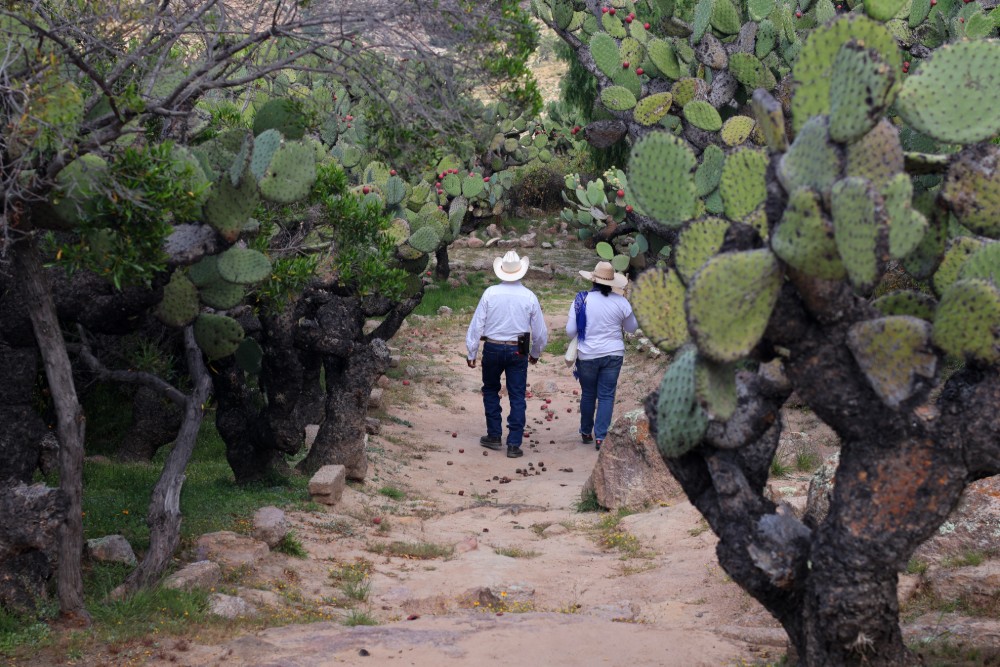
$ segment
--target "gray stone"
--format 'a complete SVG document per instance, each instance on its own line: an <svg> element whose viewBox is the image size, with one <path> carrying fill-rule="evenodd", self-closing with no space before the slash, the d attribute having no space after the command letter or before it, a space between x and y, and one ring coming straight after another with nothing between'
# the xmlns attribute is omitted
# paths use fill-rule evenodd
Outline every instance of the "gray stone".
<svg viewBox="0 0 1000 667"><path fill-rule="evenodd" d="M212 560L224 568L233 568L248 565L252 566L269 554L270 550L267 544L254 538L229 531L221 531L205 534L199 537L196 543L196 552L198 560Z"/></svg>
<svg viewBox="0 0 1000 667"><path fill-rule="evenodd" d="M238 596L252 605L258 608L262 607L281 608L288 606L286 598L279 594L273 591L248 588L244 587L237 587Z"/></svg>
<svg viewBox="0 0 1000 667"><path fill-rule="evenodd" d="M390 358L389 365L391 368L395 368L399 367L402 358L398 355L391 355Z"/></svg>
<svg viewBox="0 0 1000 667"><path fill-rule="evenodd" d="M120 563L131 565L137 565L137 559L131 546L125 537L121 535L111 535L98 538L86 540L86 550L89 557L93 560L101 562Z"/></svg>
<svg viewBox="0 0 1000 667"><path fill-rule="evenodd" d="M257 615L257 609L243 598L216 593L209 597L208 608L209 613L218 616L229 619L234 619L242 617L248 617Z"/></svg>
<svg viewBox="0 0 1000 667"><path fill-rule="evenodd" d="M443 305L437 309L437 315L442 316L450 316L453 312L452 308L447 306Z"/></svg>
<svg viewBox="0 0 1000 667"><path fill-rule="evenodd" d="M492 239L493 238L502 236L502 233L500 229L497 224L493 223L488 226L486 230L486 234Z"/></svg>
<svg viewBox="0 0 1000 667"><path fill-rule="evenodd" d="M815 528L824 520L828 512L834 484L834 478L839 462L839 452L835 452L827 458L813 476L810 482L807 494L807 501L803 521L806 525Z"/></svg>
<svg viewBox="0 0 1000 667"><path fill-rule="evenodd" d="M315 441L318 434L319 426L320 425L313 424L304 426L304 443L307 448L311 447Z"/></svg>
<svg viewBox="0 0 1000 667"><path fill-rule="evenodd" d="M1000 537L1000 477L993 476L971 483L965 490L957 506L938 530L936 534L920 546L914 554L914 558L931 563L939 563L948 559L959 558L970 552L990 553L995 551L998 537Z"/></svg>
<svg viewBox="0 0 1000 667"><path fill-rule="evenodd" d="M219 584L222 579L222 572L218 563L208 560L201 560L189 564L166 578L163 583L164 588L183 590L202 589L209 589Z"/></svg>
<svg viewBox="0 0 1000 667"><path fill-rule="evenodd" d="M552 243L546 241L541 243L541 248L544 249L552 249L553 247Z"/></svg>
<svg viewBox="0 0 1000 667"><path fill-rule="evenodd" d="M529 233L521 236L518 240L521 247L524 248L535 248L537 244L537 234L533 233Z"/></svg>
<svg viewBox="0 0 1000 667"><path fill-rule="evenodd" d="M584 486L582 494L585 498L591 491L595 493L599 505L609 509L638 509L667 500L680 494L681 489L668 470L649 431L649 425L644 410L639 409L627 413L615 420L603 444L593 471Z"/></svg>
<svg viewBox="0 0 1000 667"><path fill-rule="evenodd" d="M269 506L258 509L255 513L253 519L253 537L266 543L270 548L274 548L282 541L289 531L289 525L285 513L277 507Z"/></svg>
<svg viewBox="0 0 1000 667"><path fill-rule="evenodd" d="M309 482L309 491L314 501L327 505L336 505L340 500L346 486L346 468L342 465L327 465L320 468Z"/></svg>
<svg viewBox="0 0 1000 667"><path fill-rule="evenodd" d="M467 241L467 248L481 248L485 246L486 242L476 237L469 237Z"/></svg>
<svg viewBox="0 0 1000 667"><path fill-rule="evenodd" d="M383 403L384 389L375 386L371 391L368 402L368 409L378 409L382 407Z"/></svg>
<svg viewBox="0 0 1000 667"><path fill-rule="evenodd" d="M54 573L57 560L57 532L65 517L67 506L65 496L60 490L40 484L27 485L22 482L8 480L0 483L0 606L19 612L35 612L38 601L45 600L46 583Z"/></svg>
<svg viewBox="0 0 1000 667"><path fill-rule="evenodd" d="M378 435L381 431L381 427L382 425L380 420L376 418L372 417L366 417L365 427L366 429L366 433L370 435Z"/></svg>
<svg viewBox="0 0 1000 667"><path fill-rule="evenodd" d="M391 384L391 380L388 376L382 375L377 379L376 384L379 387L384 389L389 387Z"/></svg>

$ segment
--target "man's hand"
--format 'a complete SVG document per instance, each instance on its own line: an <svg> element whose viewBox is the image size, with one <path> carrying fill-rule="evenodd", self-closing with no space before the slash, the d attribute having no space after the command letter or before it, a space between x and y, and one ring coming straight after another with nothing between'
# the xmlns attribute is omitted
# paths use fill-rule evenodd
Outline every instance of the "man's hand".
<svg viewBox="0 0 1000 667"><path fill-rule="evenodd" d="M476 368L476 359L467 359L467 364L469 368Z"/></svg>
<svg viewBox="0 0 1000 667"><path fill-rule="evenodd" d="M537 364L539 358L533 357L529 355L529 360L530 364L534 365Z"/></svg>

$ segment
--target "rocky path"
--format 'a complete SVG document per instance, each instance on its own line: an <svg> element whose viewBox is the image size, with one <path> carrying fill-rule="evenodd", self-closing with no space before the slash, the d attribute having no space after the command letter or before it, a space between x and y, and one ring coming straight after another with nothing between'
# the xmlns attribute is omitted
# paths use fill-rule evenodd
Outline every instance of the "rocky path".
<svg viewBox="0 0 1000 667"><path fill-rule="evenodd" d="M291 519L310 557L300 561L274 552L240 579L238 593L262 606L310 605L330 621L272 628L230 639L201 638L153 658L150 664L310 667L345 664L468 665L500 659L523 665L738 665L781 654L782 635L767 615L717 568L713 538L696 511L680 496L616 523L608 514L577 512L580 492L599 454L578 440L575 381L560 357L547 357L530 369L528 455L516 460L478 446L484 428L478 373L466 367L462 350L467 314L418 320L399 335L402 377L386 381L382 431L368 443L372 468L364 486L347 489L343 502L329 512L294 512ZM662 375L662 363L630 351L621 378L616 415L635 408ZM356 600L345 594L344 572L370 570L366 600ZM545 304L550 330L564 327L566 303ZM345 618L371 617L377 626L344 627ZM386 492L406 494L396 501L378 490Z"/></svg>

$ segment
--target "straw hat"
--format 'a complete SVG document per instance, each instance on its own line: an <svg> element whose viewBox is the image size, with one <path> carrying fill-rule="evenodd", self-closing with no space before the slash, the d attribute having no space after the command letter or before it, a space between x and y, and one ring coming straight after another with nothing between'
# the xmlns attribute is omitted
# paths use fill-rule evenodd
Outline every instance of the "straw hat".
<svg viewBox="0 0 1000 667"><path fill-rule="evenodd" d="M528 270L529 266L529 261L528 257L520 258L516 251L510 250L502 257L495 258L493 267L496 274L502 281L509 282L517 281L524 277Z"/></svg>
<svg viewBox="0 0 1000 667"><path fill-rule="evenodd" d="M614 288L624 288L628 283L628 279L624 274L616 272L610 262L602 261L595 266L594 272L582 271L578 273L587 280L600 284L608 285Z"/></svg>

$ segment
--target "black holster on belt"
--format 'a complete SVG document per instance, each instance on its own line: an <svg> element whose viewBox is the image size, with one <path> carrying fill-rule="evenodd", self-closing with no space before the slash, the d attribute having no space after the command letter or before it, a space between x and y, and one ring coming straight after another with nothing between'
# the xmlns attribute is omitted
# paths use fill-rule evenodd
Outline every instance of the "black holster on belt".
<svg viewBox="0 0 1000 667"><path fill-rule="evenodd" d="M525 356L529 356L530 352L530 333L523 333L517 336L517 349L518 353Z"/></svg>

